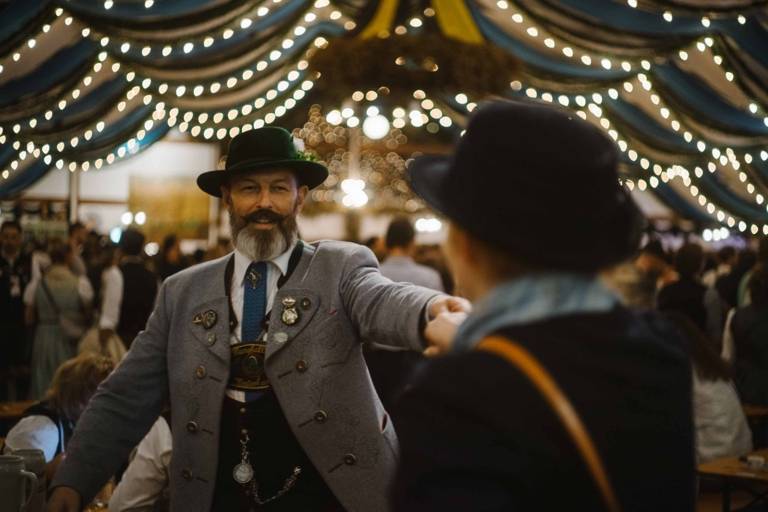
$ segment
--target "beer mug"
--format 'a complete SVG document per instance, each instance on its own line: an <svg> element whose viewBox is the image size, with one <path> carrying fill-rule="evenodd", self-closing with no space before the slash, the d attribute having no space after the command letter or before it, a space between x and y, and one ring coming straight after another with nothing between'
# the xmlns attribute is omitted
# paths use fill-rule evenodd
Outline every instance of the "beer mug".
<svg viewBox="0 0 768 512"><path fill-rule="evenodd" d="M25 470L24 461L22 457L14 455L0 455L0 498L0 512L24 512L29 504L36 491L37 479L36 475L32 472Z"/></svg>
<svg viewBox="0 0 768 512"><path fill-rule="evenodd" d="M45 510L47 484L45 474L46 461L44 452L39 449L20 449L12 451L12 455L20 456L24 461L25 469L33 473L37 476L37 481L36 490L27 507L25 512L44 512Z"/></svg>

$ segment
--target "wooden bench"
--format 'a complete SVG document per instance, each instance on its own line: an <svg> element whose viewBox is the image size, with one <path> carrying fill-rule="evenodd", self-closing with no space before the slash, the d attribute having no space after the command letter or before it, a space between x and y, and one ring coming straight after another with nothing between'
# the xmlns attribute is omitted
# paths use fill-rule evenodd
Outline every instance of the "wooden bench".
<svg viewBox="0 0 768 512"><path fill-rule="evenodd" d="M735 487L748 491L754 498L753 502L764 501L768 495L768 449L763 449L749 454L765 457L767 464L762 468L750 468L744 461L734 457L723 458L704 463L698 465L697 471L700 476L719 480L722 484L722 512L731 512L731 492Z"/></svg>

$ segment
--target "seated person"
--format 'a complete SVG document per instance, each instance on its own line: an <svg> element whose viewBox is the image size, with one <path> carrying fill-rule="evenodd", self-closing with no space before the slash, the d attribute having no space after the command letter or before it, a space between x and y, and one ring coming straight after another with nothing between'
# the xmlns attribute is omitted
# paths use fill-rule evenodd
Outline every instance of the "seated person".
<svg viewBox="0 0 768 512"><path fill-rule="evenodd" d="M739 457L753 450L752 435L732 378L732 369L717 353L711 341L688 317L677 311L665 314L677 327L687 344L693 368L693 406L697 459L699 463L725 457Z"/></svg>
<svg viewBox="0 0 768 512"><path fill-rule="evenodd" d="M119 483L114 490L108 507L111 512L131 512L168 510L168 494L169 470L172 452L172 437L168 421L165 416L160 416L147 434L138 445L130 462Z"/></svg>
<svg viewBox="0 0 768 512"><path fill-rule="evenodd" d="M113 363L105 357L89 353L80 355L61 364L54 374L51 385L42 401L35 404L25 411L22 418L9 432L5 442L4 451L23 449L39 449L43 451L48 464L47 471L51 476L71 436L78 419L98 386L114 369Z"/></svg>

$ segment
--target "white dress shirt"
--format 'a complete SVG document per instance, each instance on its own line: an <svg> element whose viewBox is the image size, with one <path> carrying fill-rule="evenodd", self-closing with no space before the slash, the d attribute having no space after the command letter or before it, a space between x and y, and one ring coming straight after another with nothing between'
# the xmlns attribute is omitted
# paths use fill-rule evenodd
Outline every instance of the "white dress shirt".
<svg viewBox="0 0 768 512"><path fill-rule="evenodd" d="M238 323L238 327L230 338L230 344L242 343L242 311L244 299L244 291L246 272L252 260L236 249L234 255L234 266L230 292L230 299ZM278 288L278 280L287 273L291 255L296 245L295 242L283 253L267 262L266 296L267 300L265 314L271 311ZM229 397L244 403L245 399L245 392L229 389L225 392Z"/></svg>
<svg viewBox="0 0 768 512"><path fill-rule="evenodd" d="M116 330L118 324L120 319L120 314L124 283L123 274L116 265L113 265L103 271L102 276L102 302L100 310L99 325L99 329L107 329Z"/></svg>
<svg viewBox="0 0 768 512"><path fill-rule="evenodd" d="M113 512L126 512L153 511L155 503L162 495L169 482L169 470L172 454L172 434L165 419L161 415L139 444L133 457L120 482L113 492L109 502L109 510Z"/></svg>

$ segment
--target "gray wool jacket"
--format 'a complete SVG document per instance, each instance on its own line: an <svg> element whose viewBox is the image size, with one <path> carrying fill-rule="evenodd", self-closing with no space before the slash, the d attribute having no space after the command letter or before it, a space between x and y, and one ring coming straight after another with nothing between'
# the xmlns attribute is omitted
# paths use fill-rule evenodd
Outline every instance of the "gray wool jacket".
<svg viewBox="0 0 768 512"><path fill-rule="evenodd" d="M388 509L387 490L394 473L398 455L396 432L374 389L361 350L361 339L417 350L423 349L420 329L428 302L437 295L434 291L410 285L394 284L379 273L374 255L364 246L341 242L325 241L305 245L295 270L273 300L277 309L285 297L294 298L301 305L299 321L293 325L272 321L268 330L265 368L276 395L297 439L332 491L349 512L383 512ZM140 441L168 402L172 407L173 454L170 472L172 511L208 512L212 504L218 457L220 415L230 368L229 304L225 288L225 272L230 255L177 273L165 281L145 330L138 335L124 361L99 388L80 420L52 486L70 486L90 501ZM207 329L197 316L208 311L216 312L217 322ZM296 369L298 360L304 362L300 371Z"/></svg>

